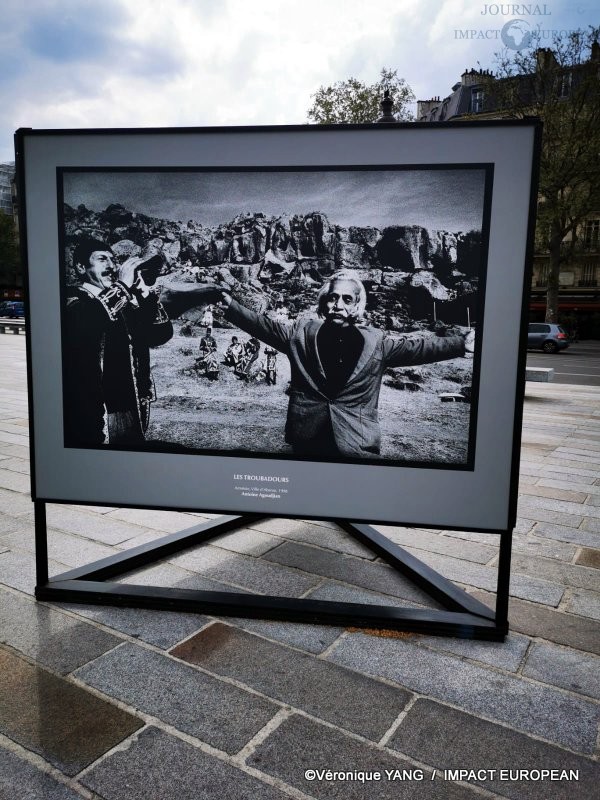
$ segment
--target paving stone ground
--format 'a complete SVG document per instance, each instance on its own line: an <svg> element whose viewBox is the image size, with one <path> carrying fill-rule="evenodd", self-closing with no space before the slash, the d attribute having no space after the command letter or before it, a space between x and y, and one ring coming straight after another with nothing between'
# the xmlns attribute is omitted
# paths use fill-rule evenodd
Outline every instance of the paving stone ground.
<svg viewBox="0 0 600 800"><path fill-rule="evenodd" d="M525 402L518 519L514 537L509 635L505 643L293 623L102 606L36 603L32 504L30 499L25 354L25 337L0 335L0 800L198 800L266 800L320 798L413 798L557 800L596 798L600 777L598 730L600 708L600 388L528 383ZM437 608L437 604L328 521L269 519L119 579L138 584L299 597L338 602ZM49 568L52 575L194 525L213 514L52 504L48 509ZM383 533L493 608L498 537L477 532L418 530L381 525Z"/></svg>

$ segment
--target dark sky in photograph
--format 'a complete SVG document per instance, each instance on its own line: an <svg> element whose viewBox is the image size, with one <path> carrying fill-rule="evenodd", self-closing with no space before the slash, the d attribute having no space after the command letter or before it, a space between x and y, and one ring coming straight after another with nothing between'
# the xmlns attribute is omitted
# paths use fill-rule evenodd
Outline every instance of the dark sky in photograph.
<svg viewBox="0 0 600 800"><path fill-rule="evenodd" d="M485 174L481 169L461 169L391 170L370 170L267 172L92 172L64 174L64 201L73 207L83 203L89 210L102 211L112 203L118 203L133 211L155 217L186 222L190 219L210 227L229 222L241 212L262 213L267 215L324 213L331 223L346 226L372 226L381 229L390 225L420 225L428 228L453 232L481 229Z"/></svg>

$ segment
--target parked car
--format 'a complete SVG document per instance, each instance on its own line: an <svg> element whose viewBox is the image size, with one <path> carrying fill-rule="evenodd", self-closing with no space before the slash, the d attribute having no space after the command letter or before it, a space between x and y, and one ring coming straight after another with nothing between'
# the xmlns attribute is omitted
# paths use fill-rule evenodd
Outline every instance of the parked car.
<svg viewBox="0 0 600 800"><path fill-rule="evenodd" d="M4 301L0 303L0 317L16 318L20 317L24 318L25 314L24 305L23 301Z"/></svg>
<svg viewBox="0 0 600 800"><path fill-rule="evenodd" d="M528 349L540 349L547 353L555 353L568 347L570 343L568 334L564 328L557 324L551 323L530 323L528 327Z"/></svg>
<svg viewBox="0 0 600 800"><path fill-rule="evenodd" d="M0 317L16 318L25 316L24 303L21 301L4 301L0 303Z"/></svg>

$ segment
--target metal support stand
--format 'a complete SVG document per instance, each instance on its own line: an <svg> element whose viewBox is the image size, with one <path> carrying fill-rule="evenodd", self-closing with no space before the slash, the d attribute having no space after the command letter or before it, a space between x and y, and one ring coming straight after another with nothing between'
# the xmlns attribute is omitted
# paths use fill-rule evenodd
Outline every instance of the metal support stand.
<svg viewBox="0 0 600 800"><path fill-rule="evenodd" d="M259 520L265 515L223 516L124 552L48 578L46 514L44 501L35 501L37 586L34 594L38 600L148 608L216 615L273 619L297 622L400 630L456 637L502 641L507 633L508 589L512 530L501 532L497 603L495 612L367 525L338 520L332 520L348 534L369 548L443 606L445 610L405 608L225 592L198 591L110 582L112 578L140 568Z"/></svg>

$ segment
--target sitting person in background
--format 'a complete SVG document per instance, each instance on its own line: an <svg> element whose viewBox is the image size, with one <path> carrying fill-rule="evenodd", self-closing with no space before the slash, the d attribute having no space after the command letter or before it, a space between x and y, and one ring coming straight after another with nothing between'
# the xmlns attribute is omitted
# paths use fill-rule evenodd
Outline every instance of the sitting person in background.
<svg viewBox="0 0 600 800"><path fill-rule="evenodd" d="M238 375L248 381L252 366L259 356L260 352L260 344L257 338L251 337L243 346L243 355L236 371Z"/></svg>
<svg viewBox="0 0 600 800"><path fill-rule="evenodd" d="M224 362L227 366L237 367L243 355L244 350L242 345L236 336L233 336L230 344L226 351Z"/></svg>

